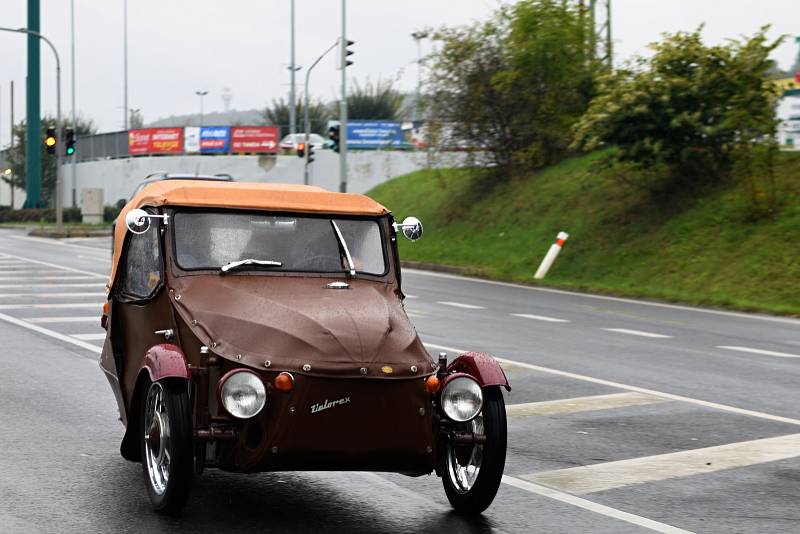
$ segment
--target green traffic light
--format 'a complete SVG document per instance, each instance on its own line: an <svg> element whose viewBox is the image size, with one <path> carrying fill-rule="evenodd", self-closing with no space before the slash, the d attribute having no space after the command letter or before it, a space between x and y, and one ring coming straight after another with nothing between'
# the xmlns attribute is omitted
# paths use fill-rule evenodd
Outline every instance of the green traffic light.
<svg viewBox="0 0 800 534"><path fill-rule="evenodd" d="M74 154L75 150L73 147L68 147L66 151L67 156L68 155L70 155Z"/></svg>

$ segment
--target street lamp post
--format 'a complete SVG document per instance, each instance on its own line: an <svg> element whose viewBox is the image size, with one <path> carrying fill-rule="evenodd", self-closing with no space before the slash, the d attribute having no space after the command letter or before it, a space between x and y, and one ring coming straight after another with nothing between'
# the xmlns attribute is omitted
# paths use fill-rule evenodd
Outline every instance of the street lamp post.
<svg viewBox="0 0 800 534"><path fill-rule="evenodd" d="M340 186L339 191L343 193L347 192L347 105L346 82L347 60L346 14L346 0L342 0L342 10L341 47L340 51L341 55L341 88L340 111Z"/></svg>
<svg viewBox="0 0 800 534"><path fill-rule="evenodd" d="M208 95L208 90L198 90L194 92L200 99L200 117L199 126L203 126L204 112L204 96Z"/></svg>
<svg viewBox="0 0 800 534"><path fill-rule="evenodd" d="M76 115L75 76L75 30L74 7L74 0L71 0L70 5L71 29L71 122L74 135L77 135L76 120ZM71 155L71 205L73 208L77 206L76 191L77 187L76 170L76 154Z"/></svg>
<svg viewBox="0 0 800 534"><path fill-rule="evenodd" d="M123 0L123 54L124 84L123 107L124 121L123 123L125 132L129 129L128 106L128 27L127 16L128 12L127 5L127 0Z"/></svg>
<svg viewBox="0 0 800 534"><path fill-rule="evenodd" d="M291 0L291 18L290 22L291 30L290 59L290 64L289 68L291 73L290 78L290 94L289 98L290 124L290 128L289 133L293 136L296 132L296 108L295 85L295 76L297 69L295 63L295 1Z"/></svg>
<svg viewBox="0 0 800 534"><path fill-rule="evenodd" d="M306 72L304 94L305 102L304 111L305 153L304 176L304 184L309 186L309 163L310 151L309 147L310 131L309 108L310 101L309 96L309 83L311 71L326 55L338 45L338 41L330 47L314 61Z"/></svg>
<svg viewBox="0 0 800 534"><path fill-rule="evenodd" d="M39 32L34 31L23 28L12 28L0 27L0 31L5 31L25 34L34 36L43 41L50 47L54 55L56 63L57 107L57 138L62 140L62 145L64 141L64 132L63 123L61 115L61 68L59 55L53 43ZM63 203L62 160L63 150L56 145L56 152L57 157L56 172L56 223L59 230L63 229ZM38 127L38 125L27 124L28 128Z"/></svg>
<svg viewBox="0 0 800 534"><path fill-rule="evenodd" d="M421 46L421 41L429 36L429 32L422 30L424 31L417 31L412 33L411 36L415 41L417 46L417 82L416 91L415 114L417 120L419 120L419 114L421 106L421 65L422 61Z"/></svg>

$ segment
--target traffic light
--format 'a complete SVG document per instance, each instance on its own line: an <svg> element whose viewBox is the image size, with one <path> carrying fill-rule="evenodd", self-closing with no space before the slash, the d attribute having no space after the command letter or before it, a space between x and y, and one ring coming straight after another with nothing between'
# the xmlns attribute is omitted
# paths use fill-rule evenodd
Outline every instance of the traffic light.
<svg viewBox="0 0 800 534"><path fill-rule="evenodd" d="M75 147L76 141L74 131L71 129L67 129L65 132L65 155L68 156L74 155L76 150Z"/></svg>
<svg viewBox="0 0 800 534"><path fill-rule="evenodd" d="M298 157L303 158L305 155L305 144L304 142L300 142L299 144L298 142L296 153Z"/></svg>
<svg viewBox="0 0 800 534"><path fill-rule="evenodd" d="M314 147L312 143L309 143L307 148L308 154L307 161L306 159L306 164L309 164L313 162L315 153L314 151Z"/></svg>
<svg viewBox="0 0 800 534"><path fill-rule="evenodd" d="M353 64L354 63L347 58L355 53L348 48L353 45L354 45L354 41L343 39L340 37L338 40L339 48L337 56L337 69L340 70L344 67L345 68Z"/></svg>
<svg viewBox="0 0 800 534"><path fill-rule="evenodd" d="M46 131L46 135L44 141L45 146L47 154L55 154L57 141L56 138L56 127L48 127Z"/></svg>
<svg viewBox="0 0 800 534"><path fill-rule="evenodd" d="M336 152L339 153L340 149L340 129L339 125L335 125L330 127L328 132L328 136L332 144L331 148Z"/></svg>

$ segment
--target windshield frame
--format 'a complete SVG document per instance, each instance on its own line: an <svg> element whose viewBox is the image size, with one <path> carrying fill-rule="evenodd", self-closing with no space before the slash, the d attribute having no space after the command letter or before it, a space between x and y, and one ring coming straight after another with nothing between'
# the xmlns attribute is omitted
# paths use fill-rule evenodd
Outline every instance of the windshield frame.
<svg viewBox="0 0 800 534"><path fill-rule="evenodd" d="M215 268L207 267L188 268L180 265L177 260L178 256L178 245L174 221L176 215L192 213L225 213L239 215L249 215L287 217L303 217L319 219L324 221L337 220L346 220L369 221L377 224L379 230L384 267L383 273L379 274L357 271L357 277L366 279L383 280L392 274L393 266L389 249L390 245L387 238L389 215L371 216L331 213L319 213L297 212L218 208L198 208L179 206L170 206L169 242L169 262L173 268L171 270L175 276L180 276L198 274L209 274L222 275L227 277L241 275L249 276L253 275L326 278L337 277L349 277L345 258L342 259L342 268L334 271L313 271L279 270L260 267L256 265L235 269L222 273L219 266ZM333 240L337 239L331 226Z"/></svg>

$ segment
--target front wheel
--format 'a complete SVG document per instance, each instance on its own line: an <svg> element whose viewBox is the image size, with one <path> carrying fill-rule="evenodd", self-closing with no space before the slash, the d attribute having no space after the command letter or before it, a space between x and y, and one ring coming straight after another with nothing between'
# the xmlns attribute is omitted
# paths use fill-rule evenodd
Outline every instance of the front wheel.
<svg viewBox="0 0 800 534"><path fill-rule="evenodd" d="M455 510L461 513L478 514L484 511L492 502L499 488L504 470L507 441L507 431L505 405L502 393L499 388L493 387L484 390L484 402L482 410L473 420L465 424L465 430L478 435L485 434L485 442L481 444L465 445L456 446L449 440L443 444L444 465L443 484L448 499Z"/></svg>
<svg viewBox="0 0 800 534"><path fill-rule="evenodd" d="M192 420L186 381L158 381L150 384L144 399L142 410L140 437L142 465L147 493L155 510L167 513L177 513L185 506L191 486L193 471Z"/></svg>

